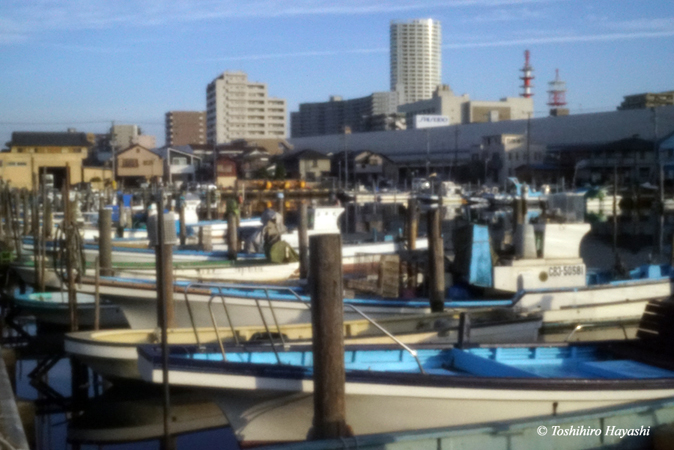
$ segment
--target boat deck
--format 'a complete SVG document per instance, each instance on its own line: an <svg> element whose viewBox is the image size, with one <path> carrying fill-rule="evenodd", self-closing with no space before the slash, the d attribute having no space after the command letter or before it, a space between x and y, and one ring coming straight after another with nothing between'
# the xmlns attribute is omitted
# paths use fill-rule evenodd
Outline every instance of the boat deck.
<svg viewBox="0 0 674 450"><path fill-rule="evenodd" d="M510 347L462 349L454 348L417 350L418 357L426 373L443 376L511 377L525 378L632 379L657 378L674 378L674 371L650 365L643 362L623 358L601 348L592 346L555 346L551 347ZM398 348L373 350L345 350L345 367L347 371L418 373L420 367L408 351ZM231 351L226 353L226 362L260 365L277 365L276 355L269 349L255 352ZM312 351L308 350L279 352L280 365L298 369L308 374L312 372L313 358ZM223 358L221 352L189 352L175 357L198 361L222 362Z"/></svg>

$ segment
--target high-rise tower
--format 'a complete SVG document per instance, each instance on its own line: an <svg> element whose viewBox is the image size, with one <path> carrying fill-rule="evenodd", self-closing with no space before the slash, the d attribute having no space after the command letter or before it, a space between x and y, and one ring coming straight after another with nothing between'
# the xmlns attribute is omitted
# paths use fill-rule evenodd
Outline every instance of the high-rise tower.
<svg viewBox="0 0 674 450"><path fill-rule="evenodd" d="M397 90L402 94L401 103L409 103L432 98L433 92L441 82L441 22L430 19L416 19L411 21L401 22L392 21L390 28L390 50L391 90Z"/></svg>

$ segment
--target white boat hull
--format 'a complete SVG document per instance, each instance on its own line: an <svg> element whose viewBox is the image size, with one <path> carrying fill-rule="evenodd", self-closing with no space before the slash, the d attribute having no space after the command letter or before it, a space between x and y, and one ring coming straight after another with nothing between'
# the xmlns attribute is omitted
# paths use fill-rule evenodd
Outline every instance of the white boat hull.
<svg viewBox="0 0 674 450"><path fill-rule="evenodd" d="M674 389L596 390L587 389L569 390L436 387L346 382L346 421L357 435L468 425L534 417L548 417L552 415L615 406L633 402L674 396ZM247 445L287 441L300 441L306 439L312 426L314 406L312 380L289 380L249 376L229 375L182 371L178 369L170 372L171 384L209 388L227 417L234 432L240 442ZM161 383L161 371L155 369L141 357L138 367L144 379Z"/></svg>

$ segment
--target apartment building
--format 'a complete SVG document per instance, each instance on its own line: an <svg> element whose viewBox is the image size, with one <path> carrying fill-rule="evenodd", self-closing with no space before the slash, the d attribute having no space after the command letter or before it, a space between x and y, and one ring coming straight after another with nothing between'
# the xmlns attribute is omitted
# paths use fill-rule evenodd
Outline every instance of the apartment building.
<svg viewBox="0 0 674 450"><path fill-rule="evenodd" d="M292 138L299 137L338 134L343 133L346 127L350 128L352 133L372 131L373 121L377 118L382 121L386 118L396 114L399 96L397 92L386 92L376 92L368 96L354 99L345 100L340 96L331 96L329 102L303 103L299 105L299 112L291 112L291 134ZM380 128L384 129L383 123Z"/></svg>
<svg viewBox="0 0 674 450"><path fill-rule="evenodd" d="M190 145L194 144L203 145L207 143L206 138L206 111L168 111L165 116L165 139L166 145L173 146Z"/></svg>
<svg viewBox="0 0 674 450"><path fill-rule="evenodd" d="M206 118L207 140L208 144L220 144L239 139L251 140L269 138L287 138L287 110L286 99L268 97L267 84L249 81L245 72L225 72L207 85L207 105Z"/></svg>
<svg viewBox="0 0 674 450"><path fill-rule="evenodd" d="M400 91L404 96L404 102L409 103L431 98L433 91L441 82L441 22L430 19L416 19L410 21L402 22L392 21L390 27L390 89Z"/></svg>

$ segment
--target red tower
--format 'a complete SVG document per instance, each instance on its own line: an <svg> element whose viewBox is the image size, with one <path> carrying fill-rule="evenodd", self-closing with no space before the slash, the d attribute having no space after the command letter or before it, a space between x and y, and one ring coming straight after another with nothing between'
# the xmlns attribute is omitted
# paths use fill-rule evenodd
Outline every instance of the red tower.
<svg viewBox="0 0 674 450"><path fill-rule="evenodd" d="M532 88L534 87L531 81L535 78L532 74L533 70L534 70L529 61L530 59L530 54L529 50L525 50L525 63L524 68L520 69L523 73L523 76L519 78L524 81L521 87L523 90L520 97L529 98L533 96Z"/></svg>

